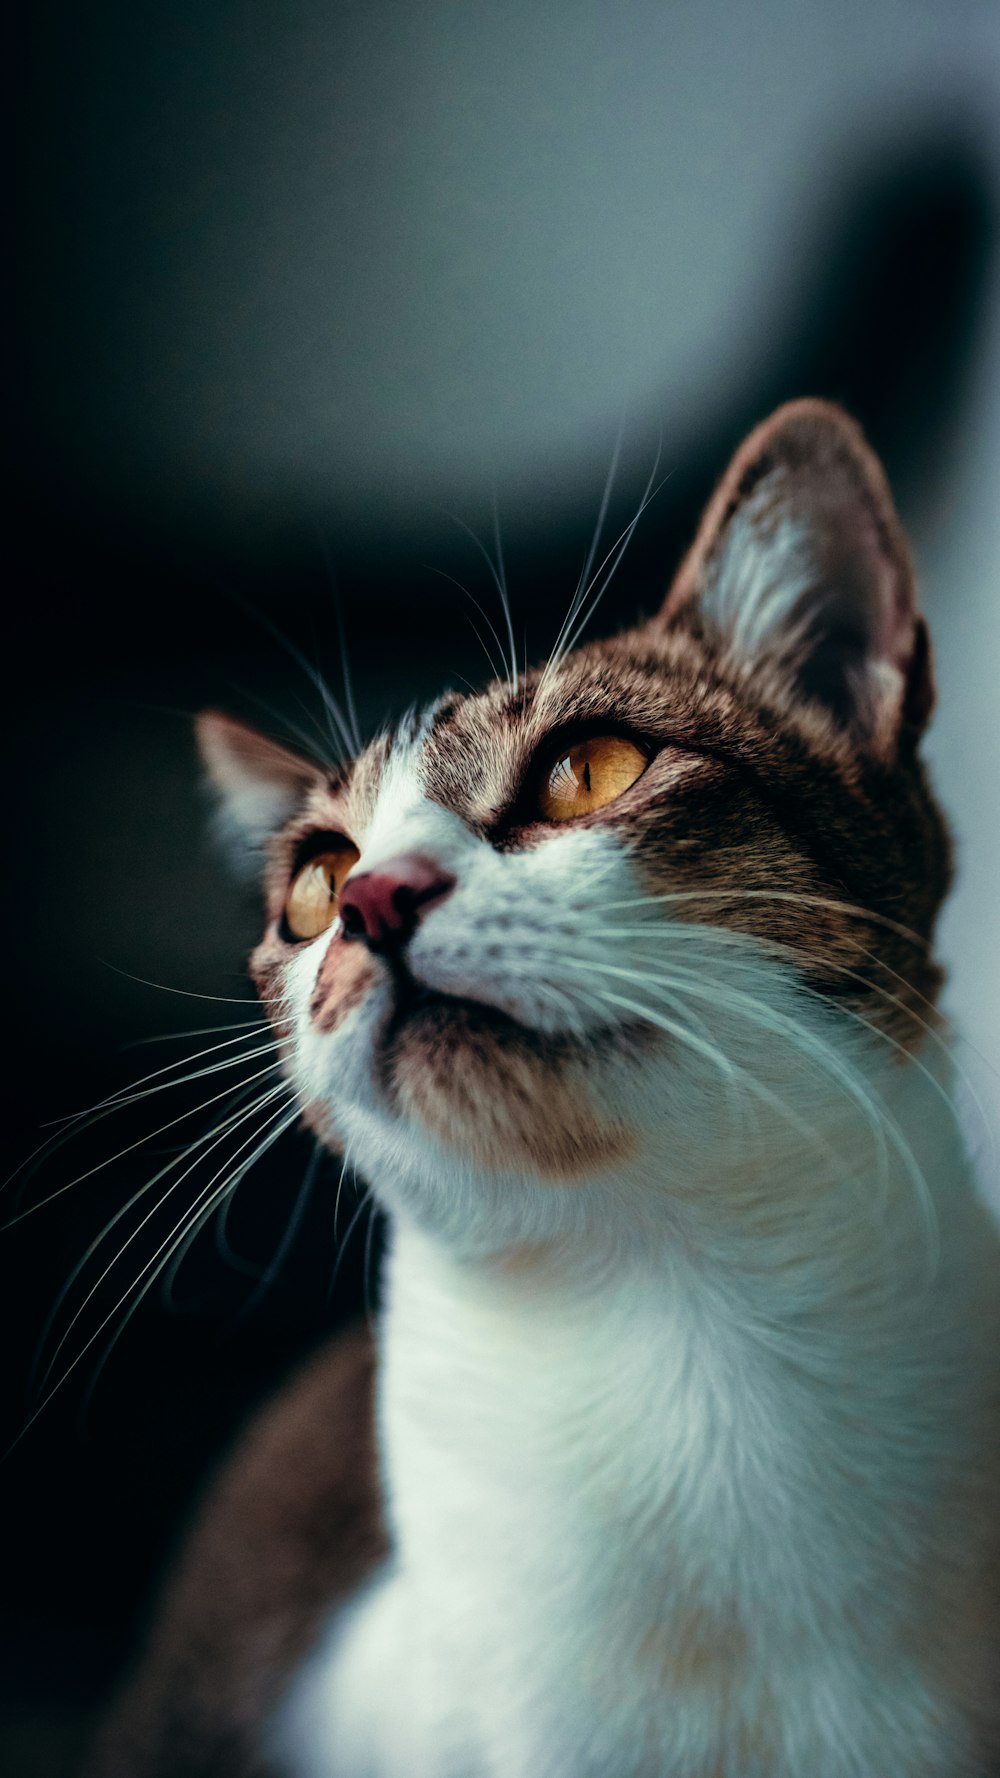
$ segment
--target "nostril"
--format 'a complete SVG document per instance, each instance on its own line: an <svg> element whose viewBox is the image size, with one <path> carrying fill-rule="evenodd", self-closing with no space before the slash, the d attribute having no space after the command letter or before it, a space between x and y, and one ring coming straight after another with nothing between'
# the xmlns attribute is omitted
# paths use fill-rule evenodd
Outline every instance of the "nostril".
<svg viewBox="0 0 1000 1778"><path fill-rule="evenodd" d="M341 892L339 908L344 938L364 941L373 951L399 947L408 941L425 912L445 898L455 885L455 879L433 861L417 855L403 855L377 870L351 874Z"/></svg>
<svg viewBox="0 0 1000 1778"><path fill-rule="evenodd" d="M365 933L365 926L364 917L360 907L353 901L342 896L339 909L344 937L350 938L363 937Z"/></svg>

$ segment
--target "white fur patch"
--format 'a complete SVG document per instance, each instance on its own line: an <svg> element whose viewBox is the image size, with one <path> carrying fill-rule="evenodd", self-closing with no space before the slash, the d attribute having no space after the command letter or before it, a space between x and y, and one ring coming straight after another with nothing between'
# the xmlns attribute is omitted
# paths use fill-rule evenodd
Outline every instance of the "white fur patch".
<svg viewBox="0 0 1000 1778"><path fill-rule="evenodd" d="M703 612L719 634L730 641L738 653L751 658L794 626L794 616L820 583L821 570L808 517L777 509L784 472L776 471L765 477L729 520L716 553L709 561L701 603Z"/></svg>

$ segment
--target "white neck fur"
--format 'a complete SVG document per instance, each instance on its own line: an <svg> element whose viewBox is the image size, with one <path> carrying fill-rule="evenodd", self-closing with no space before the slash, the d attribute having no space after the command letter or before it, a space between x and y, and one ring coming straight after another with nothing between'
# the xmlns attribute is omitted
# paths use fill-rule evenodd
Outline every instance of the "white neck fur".
<svg viewBox="0 0 1000 1778"><path fill-rule="evenodd" d="M933 1657L913 1610L929 1609L944 1510L983 1425L983 1329L990 1289L976 1258L982 1228L949 1117L928 1069L896 1063L891 1100L914 1157L832 1174L862 1126L839 1109L827 1157L806 1162L794 1193L751 1164L737 1186L745 1215L733 1220L733 1179L713 1202L701 1180L697 1202L670 1180L677 1220L628 1247L529 1249L500 1262L457 1256L403 1215L397 1219L387 1273L380 1418L395 1561L338 1626L282 1721L302 1775L327 1770L332 1745L338 1773L468 1778L608 1778L776 1778L780 1775L965 1772L961 1721L933 1685ZM942 1413L940 1377L965 1377L968 1393ZM913 1161L928 1184L926 1202L913 1190Z"/></svg>

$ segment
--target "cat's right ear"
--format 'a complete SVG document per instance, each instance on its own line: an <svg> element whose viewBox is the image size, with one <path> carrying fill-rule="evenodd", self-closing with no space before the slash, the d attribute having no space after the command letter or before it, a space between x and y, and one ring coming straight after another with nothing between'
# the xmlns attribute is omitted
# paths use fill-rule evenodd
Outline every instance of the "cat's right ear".
<svg viewBox="0 0 1000 1778"><path fill-rule="evenodd" d="M927 626L919 614L909 553L883 469L854 422L838 406L809 398L780 407L745 439L711 500L694 543L678 573L658 622L668 626L694 623L746 680L794 693L828 715L865 750L890 757L906 735L912 741L927 724L935 698Z"/></svg>
<svg viewBox="0 0 1000 1778"><path fill-rule="evenodd" d="M277 832L302 804L311 789L323 783L321 768L247 725L217 711L208 711L197 717L195 727L199 752L217 803L219 834L230 857L244 869L254 868L268 839Z"/></svg>

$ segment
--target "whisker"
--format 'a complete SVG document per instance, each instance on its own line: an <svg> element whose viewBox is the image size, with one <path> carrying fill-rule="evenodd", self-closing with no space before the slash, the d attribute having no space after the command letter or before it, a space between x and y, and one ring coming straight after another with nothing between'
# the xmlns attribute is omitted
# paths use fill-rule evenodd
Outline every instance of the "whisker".
<svg viewBox="0 0 1000 1778"><path fill-rule="evenodd" d="M453 585L467 597L479 612L488 627L503 659L503 645L494 625L482 605L465 585L450 574L429 564L423 564L427 570ZM498 668L492 653L472 620L468 619L471 627L485 653L493 678L501 679L505 676Z"/></svg>
<svg viewBox="0 0 1000 1778"><path fill-rule="evenodd" d="M318 1142L312 1152L285 1228L272 1259L262 1275L259 1282L237 1314L234 1323L239 1323L246 1319L259 1305L279 1274L296 1238L320 1165L323 1152Z"/></svg>
<svg viewBox="0 0 1000 1778"><path fill-rule="evenodd" d="M157 1092L169 1087L186 1083L222 1068L238 1065L242 1061L278 1048L277 1040L272 1039L258 1050L246 1051L223 1062L184 1076L176 1076L176 1070L204 1057L251 1041L251 1032L255 1034L266 1027L267 1021L261 1021L239 1036L223 1041L152 1071L81 1112L66 1114L50 1121L57 1123L77 1120L94 1112L126 1105L148 1095L143 1089L148 1083L171 1073L175 1078L150 1091Z"/></svg>
<svg viewBox="0 0 1000 1778"><path fill-rule="evenodd" d="M245 1006L276 1005L278 1001L269 1001L260 995L224 996L182 989L138 976L115 965L105 958L98 958L103 966L131 982L181 996L219 1003L234 1004Z"/></svg>
<svg viewBox="0 0 1000 1778"><path fill-rule="evenodd" d="M803 1054L808 1056L838 1083L844 1093L864 1116L878 1145L880 1157L880 1178L883 1191L888 1191L888 1167L887 1136L915 1189L923 1211L928 1239L928 1261L933 1273L940 1259L940 1236L933 1200L928 1184L908 1142L895 1119L883 1104L876 1104L866 1082L838 1056L831 1047L815 1039L793 1020L785 1017L768 1004L727 985L724 1003L727 1008L744 1011L757 1027L783 1037ZM699 977L684 984L683 992L719 1003L719 985L706 986ZM590 968L606 972L611 967L591 964ZM637 978L647 986L653 978L645 975Z"/></svg>
<svg viewBox="0 0 1000 1778"><path fill-rule="evenodd" d="M645 511L666 484L673 472L669 472L654 488L653 484L660 460L660 448L658 448L656 458L639 506L633 518L606 556L594 577L595 582L612 556L610 569L594 596L588 609L583 609L586 597L581 602L581 614L575 628L564 645L561 659L576 645L583 631L592 619L620 564L626 553L634 531Z"/></svg>
<svg viewBox="0 0 1000 1778"><path fill-rule="evenodd" d="M188 1108L162 1125L121 1149L114 1155L96 1164L0 1226L0 1233L4 1233L81 1183L171 1128L227 1097L230 1089L225 1087L221 1092L196 1106ZM242 1084L245 1088L253 1081L275 1071L282 1064L276 1063L256 1073Z"/></svg>
<svg viewBox="0 0 1000 1778"><path fill-rule="evenodd" d="M921 1031L945 1059L964 1084L985 1129L992 1154L996 1154L996 1135L972 1080L955 1055L952 1044L931 1023L879 983L833 958L822 958L823 967L852 981L875 995ZM663 937L672 941L695 938L710 933L713 946L720 940L736 948L755 947L796 969L798 990L825 1005L823 993L801 978L802 955L792 946L770 939L736 933L725 933L716 928L672 923L667 930L653 928L605 928L606 937L627 938ZM877 1038L894 1049L928 1080L961 1128L959 1113L945 1087L914 1051L852 1006L838 1000L837 1011L870 1031ZM909 989L908 982L873 953L858 947L871 961ZM728 962L727 967L753 974L756 965L751 954L745 961ZM934 1014L933 1004L914 990L917 999ZM684 968L671 957L670 966L675 972Z"/></svg>
<svg viewBox="0 0 1000 1778"><path fill-rule="evenodd" d="M261 1265L247 1260L235 1251L228 1238L228 1216L235 1194L229 1194L218 1206L215 1230L215 1244L220 1257L233 1269L256 1281L260 1278L264 1269ZM250 1087L237 1088L232 1098L238 1103L245 1099Z"/></svg>
<svg viewBox="0 0 1000 1778"><path fill-rule="evenodd" d="M134 1193L112 1216L73 1267L68 1278L60 1290L44 1326L28 1382L29 1395L34 1393L37 1374L47 1343L60 1311L75 1283L90 1260L98 1251L103 1243L133 1207L168 1174L195 1154L193 1167L201 1157L198 1150L209 1152L233 1129L248 1116L271 1101L284 1088L285 1082L261 1095L249 1111L237 1110L197 1138L178 1155L173 1157ZM118 1254L98 1280L93 1289L97 1289L124 1249L120 1249ZM45 1375L48 1376L63 1342L61 1342ZM73 1325L92 1294L92 1290L75 1317ZM166 1198L162 1198L149 1215L153 1214ZM40 1386L44 1387L44 1377Z"/></svg>
<svg viewBox="0 0 1000 1778"><path fill-rule="evenodd" d="M449 512L446 516L468 536L485 562L500 598L509 631L510 663L510 670L506 676L513 691L517 691L517 667L509 603L502 571L502 559L499 573L489 553L469 525L455 514ZM503 648L497 636L498 645L501 649L501 657L503 657ZM498 679L506 675L498 674Z"/></svg>
<svg viewBox="0 0 1000 1778"><path fill-rule="evenodd" d="M532 991L540 993L559 1008L566 1019L577 1031L580 1036L586 1036L586 1028L581 1020L578 1006L574 1004L573 998L567 991L556 988L554 984L535 979L532 984Z"/></svg>
<svg viewBox="0 0 1000 1778"><path fill-rule="evenodd" d="M278 642L320 695L335 746L338 738L347 758L351 758L354 750L350 729L338 701L329 690L321 674L311 664L302 652L270 617L257 609L244 598L230 589L229 598Z"/></svg>
<svg viewBox="0 0 1000 1778"><path fill-rule="evenodd" d="M161 1268L163 1301L172 1305L174 1287L185 1260L199 1234L213 1214L219 1213L220 1219L224 1221L235 1197L239 1185L256 1163L263 1151L254 1150L248 1158L228 1174L225 1191L218 1193L203 1214L199 1213ZM259 1282L267 1268L243 1263L236 1255L236 1269ZM298 1102L298 1093L289 1088L286 1098L287 1102ZM259 1106L249 1108L248 1116L268 1102L263 1100ZM195 1202L196 1206L204 1194L200 1193ZM282 1107L280 1105L275 1116L280 1115ZM273 1118L260 1127L266 1128Z"/></svg>
<svg viewBox="0 0 1000 1778"><path fill-rule="evenodd" d="M545 687L550 668L560 657L562 643L574 620L586 587L599 544L616 475L624 433L624 413L619 423L608 472L603 489L592 539L566 615L558 632L540 683L540 692Z"/></svg>
<svg viewBox="0 0 1000 1778"><path fill-rule="evenodd" d="M318 719L299 700L300 708L304 709L315 734L310 734L267 700L258 694L225 675L219 677L243 699L248 700L270 717L280 731L294 739L309 760L317 759L326 766L339 763L338 757L330 758L327 753L329 738Z"/></svg>
<svg viewBox="0 0 1000 1778"><path fill-rule="evenodd" d="M300 695L295 695L294 700L297 707L309 721L313 723L321 737L322 754L321 758L325 761L330 757L337 759L343 757L343 741L338 746L338 737L327 714L327 730L313 716L304 698ZM304 737L304 731L300 728L291 729L291 725L285 720L285 726L300 737ZM315 757L316 749L315 743L311 743L309 750L310 757ZM326 750L332 745L334 751L332 757Z"/></svg>
<svg viewBox="0 0 1000 1778"><path fill-rule="evenodd" d="M262 1017L254 1020L239 1021L206 1027L159 1033L132 1040L120 1046L123 1051L158 1043L185 1040L191 1037L197 1037L231 1031L266 1028L268 1021Z"/></svg>
<svg viewBox="0 0 1000 1778"><path fill-rule="evenodd" d="M348 1163L345 1154L339 1176L335 1196L333 1222L333 1234L335 1246L337 1241L337 1228L340 1204L343 1186Z"/></svg>
<svg viewBox="0 0 1000 1778"><path fill-rule="evenodd" d="M186 1240L191 1231L187 1212L139 1274L133 1284L102 1322L35 1412L20 1436L45 1408L132 1293L136 1292L97 1365L86 1391L80 1412L85 1414L99 1379L115 1347L133 1316L171 1258L176 1244ZM219 1196L233 1187L270 1146L296 1122L301 1112L297 1104L294 1113L262 1140L258 1131L244 1147L257 1140L258 1144L250 1161L241 1166L236 1175L229 1175L216 1190L207 1206L196 1211L197 1225L193 1231L196 1235L212 1213ZM220 1169L204 1191L209 1191L224 1169ZM153 1268L146 1282L138 1288L143 1276ZM161 1252L165 1256L157 1265Z"/></svg>
<svg viewBox="0 0 1000 1778"><path fill-rule="evenodd" d="M746 1069L740 1068L738 1072L743 1083L757 1100L768 1107L795 1131L831 1165L836 1165L839 1159L836 1152L814 1126L798 1116L787 1102ZM683 1029L663 1020L654 1010L616 996L605 996L674 1036L690 1041L688 1035ZM884 1195L888 1188L888 1163L881 1127L874 1126L879 1151L879 1182ZM718 1059L709 1046L708 1051L709 1059L718 1063Z"/></svg>
<svg viewBox="0 0 1000 1778"><path fill-rule="evenodd" d="M332 597L338 636L342 677L347 717L347 726L354 753L358 754L364 749L353 692L352 676L350 670L343 611L338 589L337 579L326 537L317 525L316 531Z"/></svg>
<svg viewBox="0 0 1000 1778"><path fill-rule="evenodd" d="M497 668L490 651L481 633L473 620L469 615L465 613L468 624L486 656L490 669L493 678L499 680L504 676ZM470 690L475 695L475 688L467 681Z"/></svg>
<svg viewBox="0 0 1000 1778"><path fill-rule="evenodd" d="M661 987L660 998L667 998L671 1007L678 1013L683 1023L672 1028L670 1034L680 1041L695 1047L710 1060L722 1076L729 1095L729 1113L739 1112L741 1123L751 1109L745 1097L738 1094L737 1089L741 1082L749 1078L745 1069L730 1058L712 1040L709 1027L688 1008ZM605 990L598 987L589 990L580 988L575 990L579 997L603 1018L606 1006L613 1003ZM688 1042L695 1026L702 1034L699 1046ZM567 967L579 967L589 973L590 964L576 966L569 962ZM663 1024L655 1016L649 1022ZM640 979L640 985L646 984Z"/></svg>
<svg viewBox="0 0 1000 1778"><path fill-rule="evenodd" d="M16 1201L20 1205L28 1182L44 1163L66 1140L91 1128L104 1117L144 1101L163 1092L187 1085L223 1072L229 1072L265 1055L278 1054L280 1045L275 1041L269 1041L261 1046L188 1073L133 1092L125 1092L72 1119L68 1128L64 1128L35 1154L37 1158L23 1179ZM0 1232L10 1227L23 1215L27 1215L52 1199L48 1197L29 1210L14 1216L6 1225L0 1225ZM181 1116L192 1115L201 1107L196 1107ZM70 1183L74 1184L89 1175L85 1174Z"/></svg>
<svg viewBox="0 0 1000 1778"><path fill-rule="evenodd" d="M376 1217L377 1207L374 1195L369 1193L370 1212L366 1232L362 1274L364 1303L366 1317L371 1329L373 1322L373 1312L370 1297L370 1273L372 1238Z"/></svg>
<svg viewBox="0 0 1000 1778"><path fill-rule="evenodd" d="M834 899L795 892L775 890L746 890L733 887L666 892L662 894L624 899L606 904L606 911L701 900L742 900L755 899L780 901L823 909L859 918L886 927L923 950L929 949L929 940L911 929L873 910Z"/></svg>
<svg viewBox="0 0 1000 1778"><path fill-rule="evenodd" d="M19 1180L13 1212L6 1224L0 1225L0 1233L4 1232L24 1217L41 1208L64 1189L68 1189L90 1175L86 1172L25 1211L21 1210L25 1194L32 1179L66 1143L92 1130L99 1121L149 1095L143 1092L124 1097L114 1097L91 1108L56 1121L63 1126L28 1155L0 1186L0 1194L15 1180ZM226 1063L224 1067L236 1066L278 1047L276 1043L252 1052L246 1052ZM217 1068L209 1068L164 1084L179 1085L221 1070ZM209 1100L182 1114L177 1122L203 1108ZM97 1164L91 1172L100 1170L101 1166L111 1163L120 1156L112 1156L108 1162ZM167 1124L150 1134L149 1139L171 1126ZM127 1148L118 1153L128 1153Z"/></svg>
<svg viewBox="0 0 1000 1778"><path fill-rule="evenodd" d="M195 572L209 585L276 640L319 692L326 705L330 697L329 692L300 651L271 619L256 607L243 595L239 593L218 574L201 562L184 562L185 567ZM316 743L300 736L310 756L315 752ZM261 698L239 689L242 695L249 696L263 708L269 708ZM319 724L310 716L323 740L325 749L326 739ZM280 724L291 729L281 716L272 710Z"/></svg>
<svg viewBox="0 0 1000 1778"><path fill-rule="evenodd" d="M67 1125L37 1145L0 1184L0 1194L17 1179L22 1179L17 1201L22 1199L25 1188L40 1165L74 1135L80 1134L113 1110L129 1102L130 1088L124 1088L108 1098L78 1112L64 1114L50 1121L50 1125ZM247 1030L261 1030L267 1027L267 1020L248 1021ZM164 1069L143 1077L133 1085L138 1087ZM220 1045L206 1050L186 1059L190 1061L210 1052ZM167 1066L173 1068L186 1065L182 1061ZM248 1041L246 1037L232 1041ZM216 1027L224 1031L228 1026Z"/></svg>
<svg viewBox="0 0 1000 1778"><path fill-rule="evenodd" d="M512 692L516 695L518 690L518 669L512 617L502 547L497 497L494 490L493 503L493 526L496 557L496 579L507 628L510 653L510 671L509 680Z"/></svg>
<svg viewBox="0 0 1000 1778"><path fill-rule="evenodd" d="M325 1300L327 1308L332 1299L344 1256L355 1228L368 1202L372 1196L370 1189L366 1188L351 1218L344 1236L337 1249ZM357 1175L356 1168L352 1162L351 1166L354 1189L357 1190ZM348 1163L345 1158L345 1169Z"/></svg>
<svg viewBox="0 0 1000 1778"><path fill-rule="evenodd" d="M713 1044L697 1037L686 1027L674 1021L665 1021L662 1015L655 1015L654 1019L667 1033L676 1037L705 1058L732 1080L744 1071ZM616 1005L643 1019L651 1017L650 1009L604 989L597 989L600 998L610 1004ZM583 966L588 972L596 968L602 973L627 974L631 976L631 972L615 970L610 966L598 966L590 962Z"/></svg>

